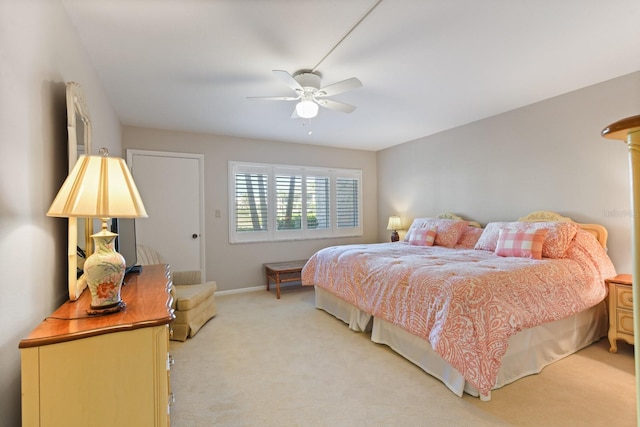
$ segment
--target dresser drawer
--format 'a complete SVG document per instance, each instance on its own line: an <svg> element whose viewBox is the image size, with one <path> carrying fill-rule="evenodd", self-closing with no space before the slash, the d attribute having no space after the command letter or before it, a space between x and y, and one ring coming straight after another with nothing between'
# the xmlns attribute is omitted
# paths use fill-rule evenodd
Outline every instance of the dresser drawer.
<svg viewBox="0 0 640 427"><path fill-rule="evenodd" d="M634 333L634 329L633 312L628 310L618 309L616 312L616 328L618 332L632 334Z"/></svg>
<svg viewBox="0 0 640 427"><path fill-rule="evenodd" d="M616 295L617 307L626 308L633 310L633 299L632 288L627 286L616 286Z"/></svg>
<svg viewBox="0 0 640 427"><path fill-rule="evenodd" d="M608 339L610 343L610 353L617 353L617 340L621 339L630 344L634 344L634 324L633 301L633 281L631 275L625 274L621 274L613 278L605 280L609 290L609 322Z"/></svg>

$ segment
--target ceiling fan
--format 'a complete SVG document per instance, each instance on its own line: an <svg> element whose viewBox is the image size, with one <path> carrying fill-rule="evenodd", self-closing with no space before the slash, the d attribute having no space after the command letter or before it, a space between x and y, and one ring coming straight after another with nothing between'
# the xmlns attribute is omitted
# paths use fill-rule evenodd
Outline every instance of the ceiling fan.
<svg viewBox="0 0 640 427"><path fill-rule="evenodd" d="M321 76L318 72L307 70L302 70L297 72L292 75L286 71L282 70L273 70L273 72L278 78L295 92L295 96L248 97L252 99L283 100L284 101L298 101L291 117L312 118L316 116L318 112L319 106L330 109L346 113L350 113L357 108L354 106L327 98L362 86L362 84L358 79L354 77L334 83L321 88Z"/></svg>

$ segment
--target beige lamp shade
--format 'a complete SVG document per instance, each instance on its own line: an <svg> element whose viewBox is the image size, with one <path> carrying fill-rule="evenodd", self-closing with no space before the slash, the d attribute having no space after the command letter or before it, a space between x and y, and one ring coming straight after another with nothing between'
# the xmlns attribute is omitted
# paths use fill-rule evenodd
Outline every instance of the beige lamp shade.
<svg viewBox="0 0 640 427"><path fill-rule="evenodd" d="M402 229L402 227L401 220L399 216L389 216L389 221L387 226L387 230L398 230Z"/></svg>
<svg viewBox="0 0 640 427"><path fill-rule="evenodd" d="M61 217L128 218L144 217L148 216L136 186L125 162L122 158L114 157L81 155L54 200L46 216Z"/></svg>

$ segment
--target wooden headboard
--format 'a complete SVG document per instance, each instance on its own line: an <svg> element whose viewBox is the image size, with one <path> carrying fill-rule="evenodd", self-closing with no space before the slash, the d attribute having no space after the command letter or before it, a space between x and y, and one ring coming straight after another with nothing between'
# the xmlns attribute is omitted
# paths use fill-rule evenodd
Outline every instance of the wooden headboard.
<svg viewBox="0 0 640 427"><path fill-rule="evenodd" d="M603 226L598 224L585 224L577 223L570 218L562 216L554 212L546 211L535 211L524 217L519 218L518 221L523 222L542 222L546 221L561 222L573 222L579 225L584 230L595 236L598 241L605 250L607 249L608 230Z"/></svg>

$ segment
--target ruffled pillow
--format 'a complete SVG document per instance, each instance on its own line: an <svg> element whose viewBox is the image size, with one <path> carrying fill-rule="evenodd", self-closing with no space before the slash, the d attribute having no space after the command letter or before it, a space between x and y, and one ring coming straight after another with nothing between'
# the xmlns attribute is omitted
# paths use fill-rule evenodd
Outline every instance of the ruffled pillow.
<svg viewBox="0 0 640 427"><path fill-rule="evenodd" d="M483 232L482 228L472 226L468 226L465 230L459 240L455 246L456 249L474 249L475 246Z"/></svg>
<svg viewBox="0 0 640 427"><path fill-rule="evenodd" d="M549 258L562 258L568 247L575 236L579 228L578 224L570 222L494 222L486 225L484 231L474 249L495 251L500 229L506 228L519 231L543 229L547 229L548 233L543 244L542 253L542 257Z"/></svg>
<svg viewBox="0 0 640 427"><path fill-rule="evenodd" d="M599 241L590 233L580 228L564 256L565 257L583 263L587 269L592 267L598 273L602 281L607 278L616 276L616 269L606 251L601 245Z"/></svg>
<svg viewBox="0 0 640 427"><path fill-rule="evenodd" d="M496 255L507 257L520 257L536 259L542 259L542 254L543 244L548 231L547 229L533 229L520 231L509 229L500 229L495 251Z"/></svg>
<svg viewBox="0 0 640 427"><path fill-rule="evenodd" d="M428 229L424 228L417 228L408 233L408 243L412 245L421 246L433 246L436 236L437 232L437 228L432 228Z"/></svg>
<svg viewBox="0 0 640 427"><path fill-rule="evenodd" d="M500 229L506 228L513 223L505 222L490 222L484 227L483 232L476 244L475 247L476 250L485 250L495 252L499 235Z"/></svg>
<svg viewBox="0 0 640 427"><path fill-rule="evenodd" d="M430 218L415 218L407 233L404 240L408 242L408 237L413 230L425 228L427 229L436 228L437 232L434 244L440 246L451 248L455 247L458 241L464 232L468 225L468 221L463 221L450 219Z"/></svg>

